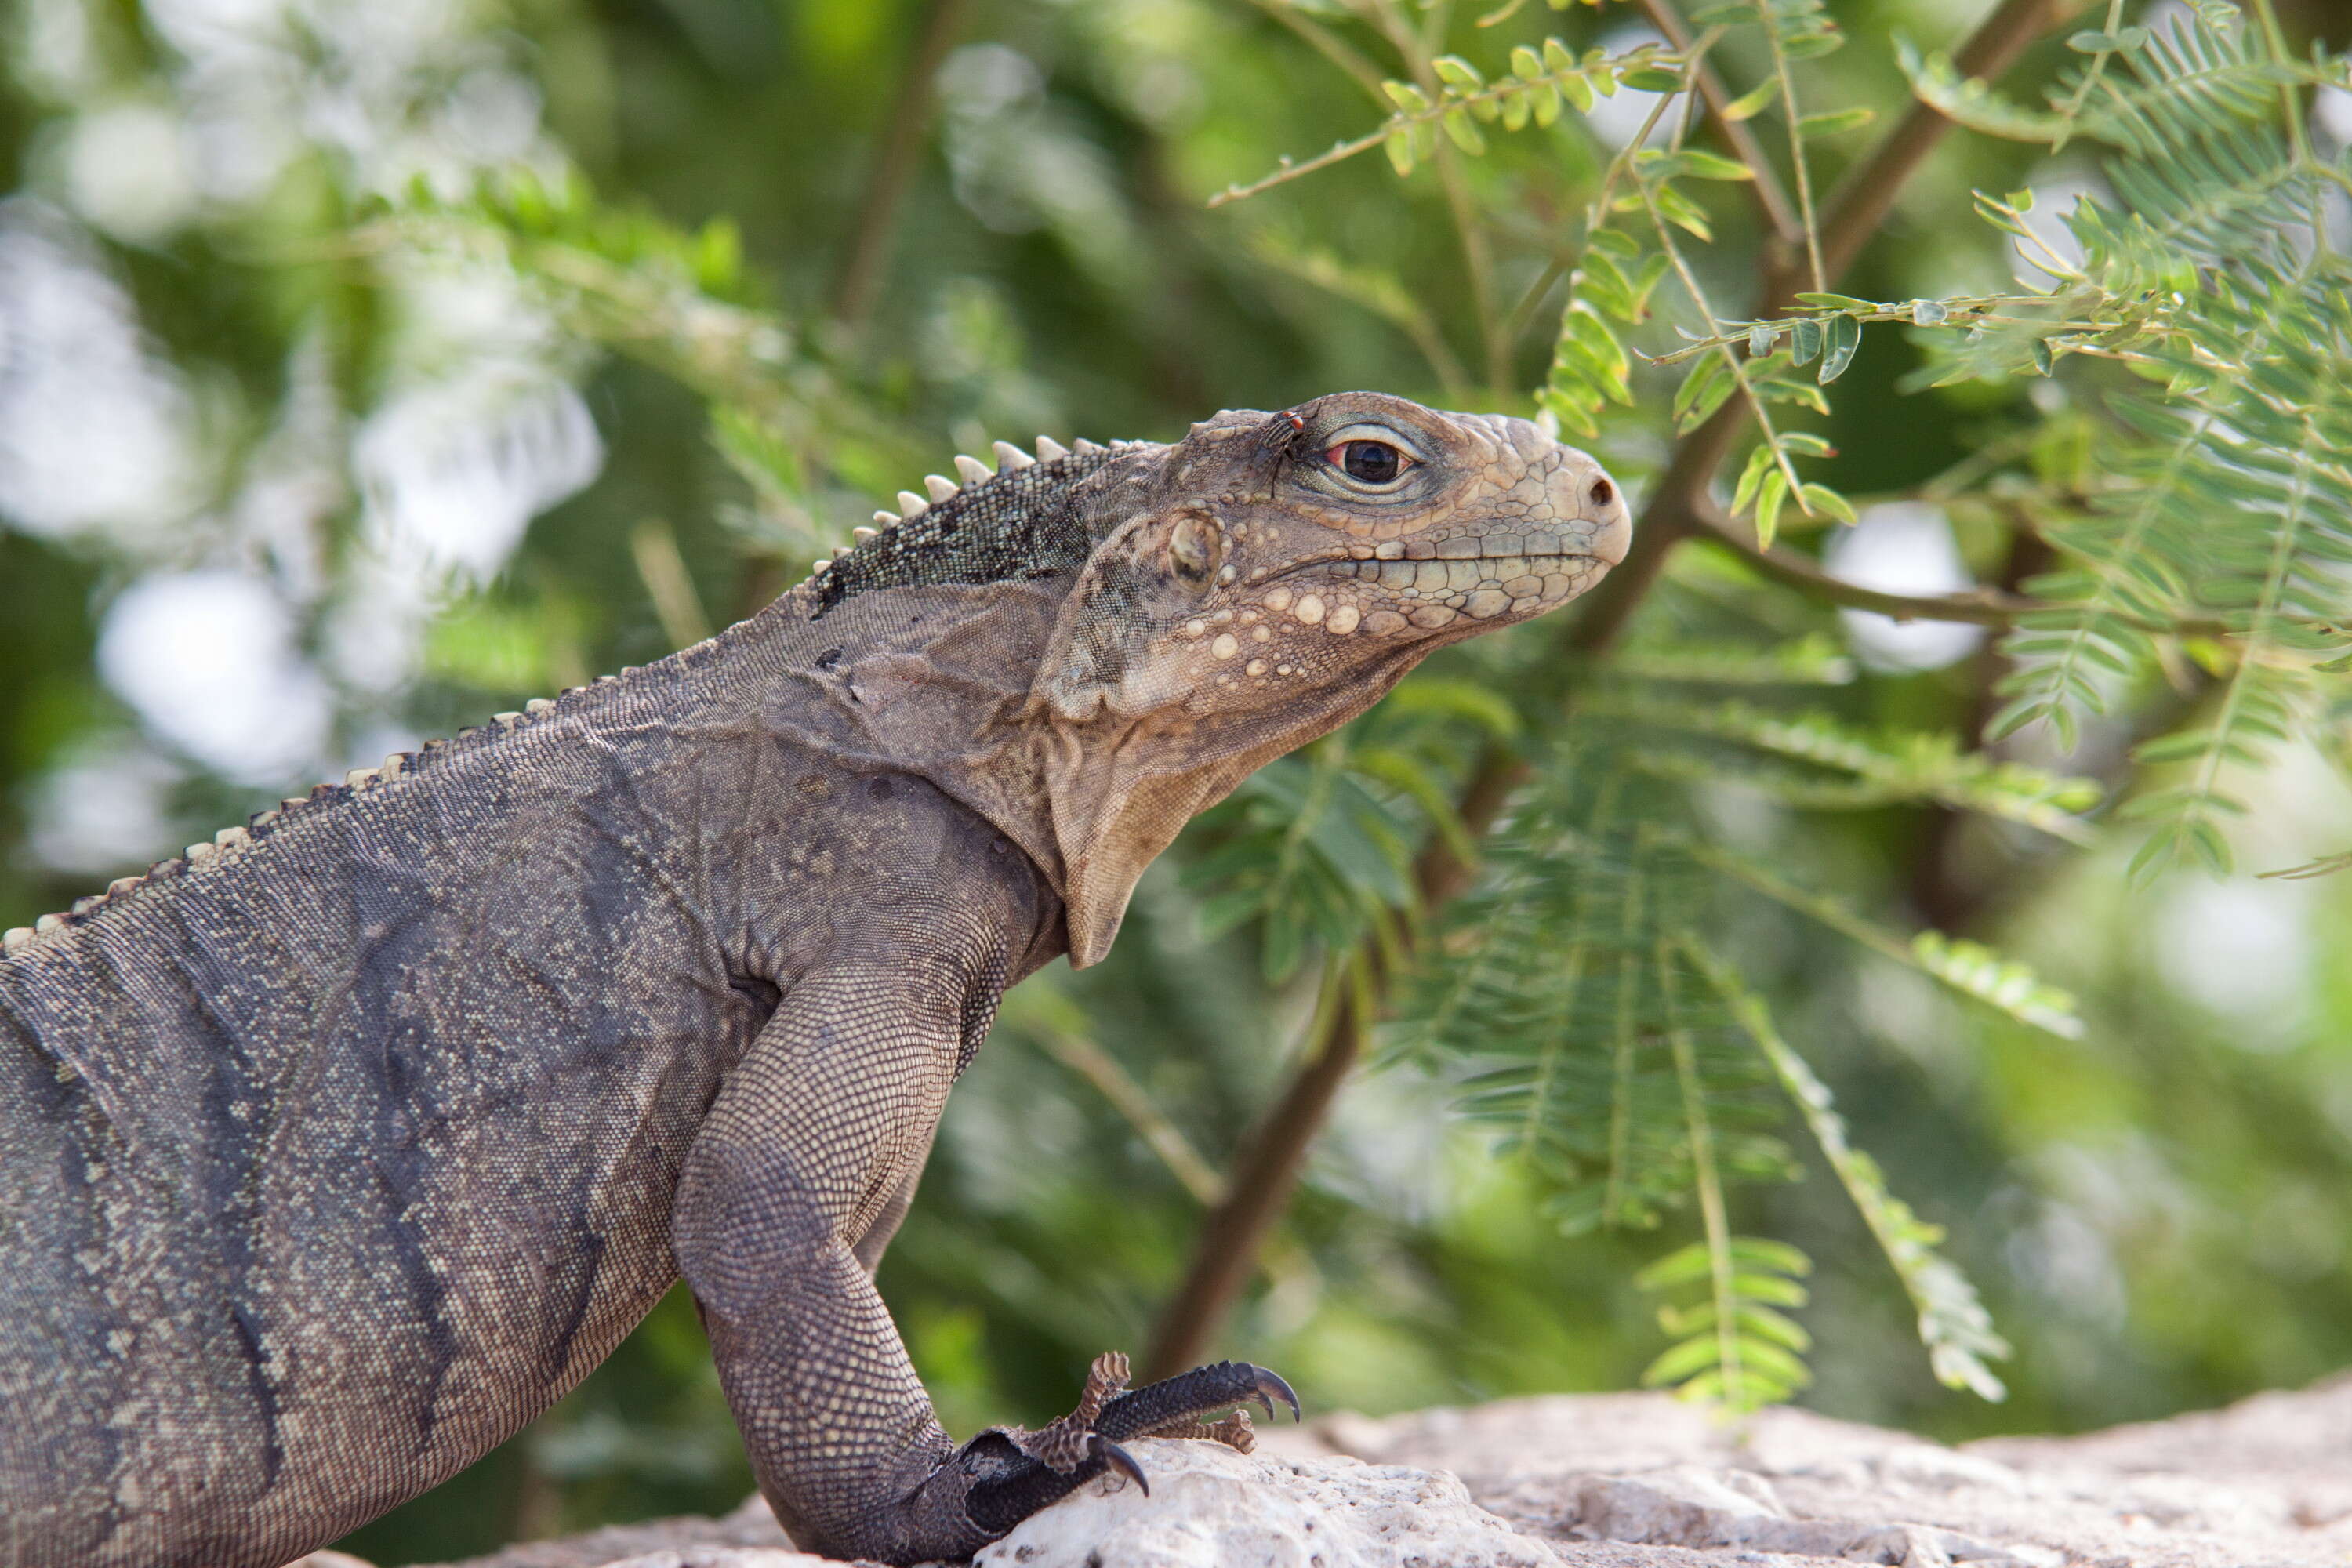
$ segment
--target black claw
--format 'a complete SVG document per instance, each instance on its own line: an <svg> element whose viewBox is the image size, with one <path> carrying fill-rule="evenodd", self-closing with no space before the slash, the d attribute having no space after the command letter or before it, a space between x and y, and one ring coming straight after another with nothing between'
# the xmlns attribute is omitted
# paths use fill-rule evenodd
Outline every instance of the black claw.
<svg viewBox="0 0 2352 1568"><path fill-rule="evenodd" d="M1150 1494L1149 1482L1138 1463L1127 1450L1118 1444L1103 1437L1099 1433L1092 1433L1090 1446L1092 1457L1102 1460L1108 1468L1118 1470L1136 1484L1147 1498Z"/></svg>
<svg viewBox="0 0 2352 1568"><path fill-rule="evenodd" d="M1257 1400L1264 1407L1269 1421L1276 1415L1274 1398L1277 1396L1286 1403L1293 1412L1295 1424L1303 1420L1300 1402L1289 1384L1276 1373L1269 1370L1251 1364L1248 1368L1253 1379Z"/></svg>

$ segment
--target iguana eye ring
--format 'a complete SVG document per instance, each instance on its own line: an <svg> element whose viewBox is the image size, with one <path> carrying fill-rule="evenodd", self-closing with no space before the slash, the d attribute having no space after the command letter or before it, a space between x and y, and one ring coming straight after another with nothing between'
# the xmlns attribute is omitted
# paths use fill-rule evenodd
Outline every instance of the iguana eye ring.
<svg viewBox="0 0 2352 1568"><path fill-rule="evenodd" d="M1391 442L1365 437L1355 437L1334 444L1323 453L1326 462L1360 484L1383 487L1395 483L1418 461Z"/></svg>

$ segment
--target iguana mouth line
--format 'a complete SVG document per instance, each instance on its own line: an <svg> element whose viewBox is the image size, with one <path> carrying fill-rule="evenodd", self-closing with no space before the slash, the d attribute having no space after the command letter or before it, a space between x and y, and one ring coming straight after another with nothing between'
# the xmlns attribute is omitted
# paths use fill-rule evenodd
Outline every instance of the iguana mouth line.
<svg viewBox="0 0 2352 1568"><path fill-rule="evenodd" d="M1468 556L1373 558L1370 560L1345 554L1326 556L1295 563L1260 581L1259 586L1294 576L1336 567L1346 569L1342 575L1355 575L1354 568L1401 564L1416 565L1427 561L1479 562L1495 563L1511 561L1580 563L1603 563L1609 559L1594 552L1578 550L1549 554L1527 551L1503 552Z"/></svg>
<svg viewBox="0 0 2352 1568"><path fill-rule="evenodd" d="M1591 563L1607 562L1608 558L1591 551L1567 551L1552 555L1522 551L1469 556L1377 558L1367 560L1351 556L1332 556L1294 563L1263 580L1262 585L1297 575L1321 572L1332 575L1328 569L1339 568L1338 575L1361 578L1360 567L1417 566L1431 562L1474 563L1525 562L1538 567L1553 563Z"/></svg>

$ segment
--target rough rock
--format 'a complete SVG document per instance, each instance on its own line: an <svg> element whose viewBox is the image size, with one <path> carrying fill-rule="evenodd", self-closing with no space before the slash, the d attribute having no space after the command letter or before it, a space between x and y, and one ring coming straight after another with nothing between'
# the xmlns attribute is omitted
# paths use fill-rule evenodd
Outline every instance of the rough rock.
<svg viewBox="0 0 2352 1568"><path fill-rule="evenodd" d="M1244 1454L1209 1442L1145 1439L1129 1447L1150 1480L1150 1495L1120 1479L1104 1478L1027 1521L974 1559L974 1568L1557 1568L1555 1552L1475 1505L1461 1481L1449 1474L1413 1468L1370 1465L1349 1458L1289 1458Z"/></svg>
<svg viewBox="0 0 2352 1568"><path fill-rule="evenodd" d="M2340 1568L2352 1555L2352 1376L2304 1392L2263 1394L2226 1409L2073 1437L2003 1438L1951 1448L1911 1436L1781 1408L1728 1426L1696 1408L1649 1394L1539 1397L1371 1421L1341 1414L1266 1439L1286 1452L1337 1451L1380 1464L1441 1467L1462 1476L1474 1498L1525 1532L1560 1545L1565 1562L1693 1560L1580 1558L1576 1543L1600 1541L1686 1548L1706 1562L2078 1564L2114 1568Z"/></svg>
<svg viewBox="0 0 2352 1568"><path fill-rule="evenodd" d="M1928 1568L2341 1568L2352 1560L2352 1375L2305 1391L2263 1394L2227 1408L2071 1437L2000 1438L1956 1447L1796 1410L1774 1410L1734 1426L1659 1394L1548 1396L1374 1420L1340 1412L1299 1427L1263 1427L1254 1457L1202 1443L1136 1443L1152 1492L1101 1479L1024 1524L978 1559L979 1568L1819 1568L1853 1562ZM725 1520L667 1521L512 1549L463 1568L809 1568L756 1499Z"/></svg>

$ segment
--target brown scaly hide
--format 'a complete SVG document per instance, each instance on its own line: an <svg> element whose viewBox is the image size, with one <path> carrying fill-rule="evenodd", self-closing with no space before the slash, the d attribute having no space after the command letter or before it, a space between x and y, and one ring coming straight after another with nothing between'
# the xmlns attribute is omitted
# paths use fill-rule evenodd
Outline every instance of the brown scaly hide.
<svg viewBox="0 0 2352 1568"><path fill-rule="evenodd" d="M576 1384L681 1274L694 1291L762 1491L803 1546L902 1563L963 1555L1109 1464L1122 1437L1191 1430L1279 1381L1230 1363L1099 1400L1037 1454L1001 1431L957 1446L940 1428L869 1276L913 1194L949 1088L982 1042L1003 989L1062 952L1090 963L1107 951L1138 875L1190 817L1263 763L1360 712L1433 647L1564 603L1623 553L1625 503L1596 465L1525 424L1349 393L1282 415L1222 414L1177 444L1001 451L995 476L974 465L752 619L699 646L351 775L0 942L0 1568L271 1568L453 1475Z"/></svg>

